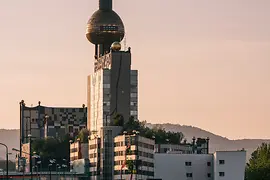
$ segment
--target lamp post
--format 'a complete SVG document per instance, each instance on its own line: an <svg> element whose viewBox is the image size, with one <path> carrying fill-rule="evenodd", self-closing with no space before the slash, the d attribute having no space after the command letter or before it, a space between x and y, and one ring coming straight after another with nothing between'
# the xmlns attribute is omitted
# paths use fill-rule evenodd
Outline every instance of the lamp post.
<svg viewBox="0 0 270 180"><path fill-rule="evenodd" d="M135 137L134 139L135 141L134 146L135 144L135 165L136 177L135 179L137 180L138 178L138 173L140 164L139 155L138 150L139 152L138 144L139 146L138 142L139 140L138 136L140 132L135 130L132 131Z"/></svg>
<svg viewBox="0 0 270 180"><path fill-rule="evenodd" d="M37 161L36 163L37 163L36 167L37 165L37 173L40 180L41 174L41 168L42 166L41 161ZM39 166L40 166L40 167L39 168ZM39 174L38 175L38 173L39 173Z"/></svg>
<svg viewBox="0 0 270 180"><path fill-rule="evenodd" d="M4 146L6 149L6 176L7 180L9 179L8 170L9 172L8 158L9 153L8 152L8 146L2 143L0 143L0 145Z"/></svg>
<svg viewBox="0 0 270 180"><path fill-rule="evenodd" d="M64 179L67 179L65 177L65 173L67 166L68 168L67 163L67 159L64 158L63 161L65 163L62 164L63 170Z"/></svg>
<svg viewBox="0 0 270 180"><path fill-rule="evenodd" d="M58 178L59 180L61 169L61 167L58 163L57 166L57 170Z"/></svg>
<svg viewBox="0 0 270 180"><path fill-rule="evenodd" d="M56 159L50 159L49 161L51 165L52 163L51 167L52 166L54 165L52 164L56 164ZM55 170L57 171L57 166Z"/></svg>
<svg viewBox="0 0 270 180"><path fill-rule="evenodd" d="M51 180L51 170L52 164L50 164L48 165L49 171L49 179Z"/></svg>
<svg viewBox="0 0 270 180"><path fill-rule="evenodd" d="M67 165L65 164L62 165L63 169L63 174L65 180L66 178L66 176L65 171L67 167Z"/></svg>
<svg viewBox="0 0 270 180"><path fill-rule="evenodd" d="M32 160L32 146L31 148L32 144L32 135L30 134L28 135L29 141L29 152L30 158L29 156L30 166L31 180L33 180L33 175Z"/></svg>

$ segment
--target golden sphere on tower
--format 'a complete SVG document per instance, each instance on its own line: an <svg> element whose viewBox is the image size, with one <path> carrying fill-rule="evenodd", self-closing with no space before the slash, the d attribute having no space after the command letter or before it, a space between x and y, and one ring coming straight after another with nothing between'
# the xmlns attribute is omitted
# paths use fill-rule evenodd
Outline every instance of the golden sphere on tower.
<svg viewBox="0 0 270 180"><path fill-rule="evenodd" d="M111 49L114 51L120 51L121 49L121 43L119 42L114 42L113 44L112 42Z"/></svg>

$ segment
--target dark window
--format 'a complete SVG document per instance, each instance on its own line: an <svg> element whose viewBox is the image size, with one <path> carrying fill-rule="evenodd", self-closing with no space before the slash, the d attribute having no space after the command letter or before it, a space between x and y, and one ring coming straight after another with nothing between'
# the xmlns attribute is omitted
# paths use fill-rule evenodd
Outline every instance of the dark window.
<svg viewBox="0 0 270 180"><path fill-rule="evenodd" d="M207 162L207 166L211 166L211 162Z"/></svg>
<svg viewBox="0 0 270 180"><path fill-rule="evenodd" d="M207 176L208 177L210 178L211 177L211 173L208 173Z"/></svg>
<svg viewBox="0 0 270 180"><path fill-rule="evenodd" d="M186 177L192 177L192 173L186 173Z"/></svg>
<svg viewBox="0 0 270 180"><path fill-rule="evenodd" d="M185 162L185 165L188 166L192 166L192 162Z"/></svg>
<svg viewBox="0 0 270 180"><path fill-rule="evenodd" d="M219 176L224 177L225 176L225 172L219 172Z"/></svg>
<svg viewBox="0 0 270 180"><path fill-rule="evenodd" d="M69 133L72 133L73 131L73 126L69 126Z"/></svg>
<svg viewBox="0 0 270 180"><path fill-rule="evenodd" d="M225 160L219 160L219 164L225 164Z"/></svg>

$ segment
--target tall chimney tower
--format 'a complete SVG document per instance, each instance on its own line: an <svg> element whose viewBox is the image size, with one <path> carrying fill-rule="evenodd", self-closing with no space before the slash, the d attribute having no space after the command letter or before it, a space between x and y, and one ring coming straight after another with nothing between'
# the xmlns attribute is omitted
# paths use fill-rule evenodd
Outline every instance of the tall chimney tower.
<svg viewBox="0 0 270 180"><path fill-rule="evenodd" d="M123 39L125 34L124 25L121 19L117 13L112 10L112 0L99 0L99 10L96 11L89 20L87 24L87 29L86 36L89 41L93 44L95 45L95 57L97 58L101 56L102 56L110 51L110 47L113 42L121 42Z"/></svg>

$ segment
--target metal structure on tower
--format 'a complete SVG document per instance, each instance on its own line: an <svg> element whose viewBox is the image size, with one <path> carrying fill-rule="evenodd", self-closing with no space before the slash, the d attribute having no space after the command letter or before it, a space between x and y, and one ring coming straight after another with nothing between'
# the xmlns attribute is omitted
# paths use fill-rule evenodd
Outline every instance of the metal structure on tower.
<svg viewBox="0 0 270 180"><path fill-rule="evenodd" d="M125 32L124 25L121 19L117 13L112 10L112 0L99 0L99 8L92 16L89 20L87 24L87 29L86 36L89 41L93 44L95 45L95 57L97 58L101 56L102 56L110 51L111 44L116 41L121 42L125 36Z"/></svg>

